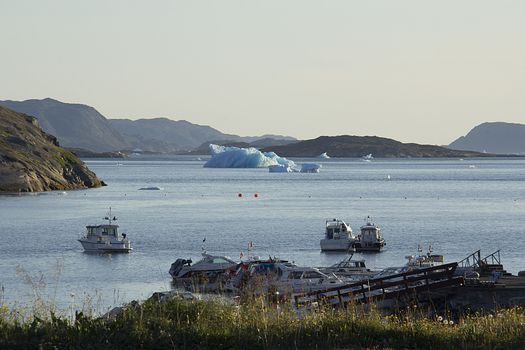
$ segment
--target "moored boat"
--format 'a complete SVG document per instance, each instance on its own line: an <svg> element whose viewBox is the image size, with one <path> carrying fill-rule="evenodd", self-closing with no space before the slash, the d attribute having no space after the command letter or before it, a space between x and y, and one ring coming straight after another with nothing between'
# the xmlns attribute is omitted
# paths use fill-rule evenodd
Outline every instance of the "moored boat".
<svg viewBox="0 0 525 350"><path fill-rule="evenodd" d="M320 241L321 251L349 251L354 249L354 243L356 239L352 232L352 228L342 220L333 218L335 219L326 220L325 231L325 237Z"/></svg>
<svg viewBox="0 0 525 350"><path fill-rule="evenodd" d="M365 220L365 225L361 226L360 233L357 238L354 244L355 250L358 252L368 251L373 252L378 252L382 250L386 244L385 240L382 236L380 227L376 226L369 215Z"/></svg>
<svg viewBox="0 0 525 350"><path fill-rule="evenodd" d="M119 226L113 223L117 218L112 215L110 207L109 214L103 219L108 221L108 224L94 225L90 225L86 226L86 233L78 240L82 245L86 252L130 252L132 249L130 241L125 233L120 234L118 230Z"/></svg>
<svg viewBox="0 0 525 350"><path fill-rule="evenodd" d="M173 279L173 283L191 290L208 291L215 291L220 290L223 285L236 270L238 263L225 256L212 255L202 252L202 259L193 264L192 259L177 259L171 266L169 272Z"/></svg>

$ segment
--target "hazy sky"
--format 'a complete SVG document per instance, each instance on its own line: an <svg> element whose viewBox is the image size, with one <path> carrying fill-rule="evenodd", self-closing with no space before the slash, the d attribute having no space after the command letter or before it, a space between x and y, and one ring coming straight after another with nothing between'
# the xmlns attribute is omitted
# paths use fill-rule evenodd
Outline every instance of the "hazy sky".
<svg viewBox="0 0 525 350"><path fill-rule="evenodd" d="M246 135L276 133L305 138L337 134L375 135L422 143L447 144L477 124L486 121L504 121L525 123L525 1L397 0L324 1L290 0L131 1L101 0L80 1L66 0L0 0L0 99L22 99L52 97L63 101L89 104L108 117L145 118L163 116L214 126L224 132Z"/></svg>

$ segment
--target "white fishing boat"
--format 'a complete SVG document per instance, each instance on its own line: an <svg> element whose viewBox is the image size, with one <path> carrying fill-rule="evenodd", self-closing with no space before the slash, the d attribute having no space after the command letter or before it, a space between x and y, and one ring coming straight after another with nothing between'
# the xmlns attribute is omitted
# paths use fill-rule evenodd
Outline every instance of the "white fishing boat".
<svg viewBox="0 0 525 350"><path fill-rule="evenodd" d="M433 250L432 245L429 245L428 252L425 254L421 254L422 250L421 246L418 245L419 256L409 255L405 257L408 260L406 266L409 269L424 268L431 267L444 264L444 256L442 255L432 254Z"/></svg>
<svg viewBox="0 0 525 350"><path fill-rule="evenodd" d="M301 267L287 261L283 261L278 259L270 259L248 262L239 266L236 276L232 278L230 284L233 290L248 292L258 294L272 292L278 293L280 295L288 295L294 293L310 292L344 284L346 280L340 278L332 274L323 273L319 269L311 267Z"/></svg>
<svg viewBox="0 0 525 350"><path fill-rule="evenodd" d="M354 244L355 250L359 252L365 251L378 252L382 250L386 244L382 236L380 228L373 223L373 222L369 215L365 220L365 225L361 226L360 233L357 238Z"/></svg>
<svg viewBox="0 0 525 350"><path fill-rule="evenodd" d="M321 251L349 251L354 249L354 244L357 238L353 235L351 227L342 220L336 219L332 219L330 220L326 220L325 231L325 237L320 241Z"/></svg>
<svg viewBox="0 0 525 350"><path fill-rule="evenodd" d="M319 267L320 271L327 274L334 274L339 277L343 277L355 279L362 279L373 275L377 273L372 271L366 267L365 260L353 260L353 254L350 254L348 257L339 262L328 267Z"/></svg>
<svg viewBox="0 0 525 350"><path fill-rule="evenodd" d="M177 259L171 266L169 272L173 279L174 285L180 285L188 289L203 291L212 291L219 290L226 280L235 273L238 263L225 256L212 255L202 252L202 259L193 264L192 259Z"/></svg>
<svg viewBox="0 0 525 350"><path fill-rule="evenodd" d="M94 225L90 225L86 226L86 233L78 240L82 245L85 251L90 252L130 252L132 249L130 241L125 233L120 234L118 230L119 226L113 223L117 218L112 215L110 207L109 214L103 219L108 221L108 224Z"/></svg>

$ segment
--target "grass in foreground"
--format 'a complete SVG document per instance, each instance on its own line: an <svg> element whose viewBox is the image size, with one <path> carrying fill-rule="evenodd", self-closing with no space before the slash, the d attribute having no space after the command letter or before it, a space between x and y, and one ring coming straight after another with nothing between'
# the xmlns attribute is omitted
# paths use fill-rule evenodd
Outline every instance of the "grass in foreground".
<svg viewBox="0 0 525 350"><path fill-rule="evenodd" d="M39 348L108 349L138 348L147 349L304 349L320 348L355 349L361 348L458 349L514 349L525 348L525 314L523 309L502 310L494 315L479 315L465 316L456 323L440 318L425 318L412 311L402 315L385 317L374 311L365 314L352 308L341 310L324 309L306 313L298 317L296 312L271 305L261 299L237 306L218 301L195 301L175 298L161 303L151 300L141 304L127 305L120 314L110 320L85 316L78 312L75 321L51 314L45 319L34 317L24 320L4 307L0 309L0 348L17 349Z"/></svg>

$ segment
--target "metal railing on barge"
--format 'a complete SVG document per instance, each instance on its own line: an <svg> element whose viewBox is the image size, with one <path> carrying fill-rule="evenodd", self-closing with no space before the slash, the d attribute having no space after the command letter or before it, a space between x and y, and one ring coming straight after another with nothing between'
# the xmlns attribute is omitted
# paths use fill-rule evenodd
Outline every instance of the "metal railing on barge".
<svg viewBox="0 0 525 350"><path fill-rule="evenodd" d="M369 279L316 291L293 295L296 307L311 305L315 302L317 305L326 304L333 306L344 306L349 303L368 303L372 301L394 298L400 298L406 295L416 295L420 293L442 288L462 285L464 281L463 277L453 275L459 263L456 262L413 270L377 278Z"/></svg>

